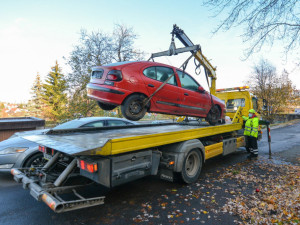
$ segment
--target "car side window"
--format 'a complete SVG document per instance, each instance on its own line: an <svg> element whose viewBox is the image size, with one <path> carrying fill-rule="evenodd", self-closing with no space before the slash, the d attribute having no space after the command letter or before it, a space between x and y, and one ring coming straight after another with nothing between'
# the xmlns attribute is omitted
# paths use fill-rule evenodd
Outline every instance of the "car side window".
<svg viewBox="0 0 300 225"><path fill-rule="evenodd" d="M146 68L143 72L144 75L149 78L157 80L156 73L156 67L150 67Z"/></svg>
<svg viewBox="0 0 300 225"><path fill-rule="evenodd" d="M199 86L199 85L191 76L187 74L182 72L182 71L177 70L177 73L179 77L180 83L181 81L181 86L182 88L194 91L197 91Z"/></svg>
<svg viewBox="0 0 300 225"><path fill-rule="evenodd" d="M108 127L109 126L123 126L127 124L123 121L117 120L107 120Z"/></svg>
<svg viewBox="0 0 300 225"><path fill-rule="evenodd" d="M84 125L80 127L103 127L104 125L104 121L95 121L97 122L92 122Z"/></svg>
<svg viewBox="0 0 300 225"><path fill-rule="evenodd" d="M168 78L174 74L174 73L173 69L165 67L156 67L157 75L157 80L163 82L165 82ZM175 75L166 83L177 86Z"/></svg>
<svg viewBox="0 0 300 225"><path fill-rule="evenodd" d="M143 72L144 75L149 78L154 79L158 81L162 82L166 81L169 77L173 75L174 73L173 69L166 67L147 67ZM177 84L175 76L174 76L166 83L177 86Z"/></svg>

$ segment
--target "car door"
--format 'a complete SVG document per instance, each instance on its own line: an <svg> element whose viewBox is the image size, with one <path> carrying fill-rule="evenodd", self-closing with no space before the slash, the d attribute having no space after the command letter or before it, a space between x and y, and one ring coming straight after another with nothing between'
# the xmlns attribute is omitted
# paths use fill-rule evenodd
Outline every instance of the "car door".
<svg viewBox="0 0 300 225"><path fill-rule="evenodd" d="M176 77L173 69L169 67L159 66L148 67L143 69L143 74L142 76L147 90L149 94L149 96L153 94L170 76L175 75L152 97L151 103L154 107L160 111L167 112L178 112L178 105L180 102ZM156 111L154 108L152 111Z"/></svg>
<svg viewBox="0 0 300 225"><path fill-rule="evenodd" d="M206 116L211 107L211 103L210 96L206 91L202 92L201 93L198 89L200 85L189 75L179 70L175 71L177 72L180 82L181 96L182 101L180 105L181 107L182 112L184 112L190 115L197 116L201 117Z"/></svg>

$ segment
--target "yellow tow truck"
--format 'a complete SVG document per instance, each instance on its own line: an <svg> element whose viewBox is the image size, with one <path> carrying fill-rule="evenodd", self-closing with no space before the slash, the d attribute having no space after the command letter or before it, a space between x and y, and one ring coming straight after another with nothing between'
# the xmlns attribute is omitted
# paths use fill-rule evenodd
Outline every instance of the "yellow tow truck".
<svg viewBox="0 0 300 225"><path fill-rule="evenodd" d="M243 86L241 87L235 87L231 88L217 89L216 92L215 96L219 98L225 103L226 107L226 115L230 117L232 119L237 111L238 107L242 107L241 111L242 115L247 116L250 109L254 109L257 113L258 109L258 101L257 97L252 94L249 90L249 86Z"/></svg>
<svg viewBox="0 0 300 225"><path fill-rule="evenodd" d="M23 188L30 190L30 194L37 200L46 203L53 211L58 213L104 204L104 196L85 197L85 193L80 191L96 183L110 188L148 176L153 175L172 182L180 180L188 184L198 181L203 165L207 159L220 155L224 156L237 151L239 147L245 146L244 136L239 134L243 124L241 109L239 106L230 124L222 124L211 126L207 122L194 121L181 123L145 124L114 127L68 129L64 130L50 130L43 134L22 137L40 145L39 149L49 161L41 168L30 168L12 169L11 172L15 180L23 184ZM166 54L170 55L188 51L203 65L207 73L213 80L212 90L215 88L215 70L204 56L198 46L189 46L177 50L174 45L168 51L152 54L152 57ZM65 193L69 194L68 199L64 198ZM175 25L172 33L176 34L175 29Z"/></svg>

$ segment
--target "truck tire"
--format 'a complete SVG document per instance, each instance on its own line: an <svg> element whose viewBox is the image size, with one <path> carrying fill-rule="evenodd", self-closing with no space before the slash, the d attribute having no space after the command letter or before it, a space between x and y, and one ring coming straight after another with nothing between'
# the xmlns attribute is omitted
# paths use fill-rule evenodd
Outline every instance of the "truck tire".
<svg viewBox="0 0 300 225"><path fill-rule="evenodd" d="M146 107L143 106L143 102L145 99L145 97L143 95L139 94L134 94L125 99L121 106L121 110L123 115L125 118L130 120L135 121L139 120L143 118L147 110Z"/></svg>
<svg viewBox="0 0 300 225"><path fill-rule="evenodd" d="M104 110L112 110L116 108L117 106L109 104L104 103L97 101L99 107Z"/></svg>
<svg viewBox="0 0 300 225"><path fill-rule="evenodd" d="M187 184L193 183L197 181L200 175L203 163L202 156L199 150L195 149L191 149L193 150L190 150L184 159L182 170L179 174L179 177L181 181Z"/></svg>
<svg viewBox="0 0 300 225"><path fill-rule="evenodd" d="M27 167L25 168L32 167L43 167L47 162L47 160L45 160L43 155L42 153L38 153L36 154L35 154L29 157L25 163L24 163L23 167Z"/></svg>

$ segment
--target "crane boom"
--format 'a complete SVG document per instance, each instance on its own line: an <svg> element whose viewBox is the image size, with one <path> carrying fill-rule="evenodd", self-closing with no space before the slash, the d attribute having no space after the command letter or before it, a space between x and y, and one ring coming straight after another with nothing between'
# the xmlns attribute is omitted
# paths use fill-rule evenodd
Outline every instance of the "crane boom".
<svg viewBox="0 0 300 225"><path fill-rule="evenodd" d="M216 76L216 68L212 66L208 59L202 54L201 48L200 48L197 50L191 51L191 53L194 53L194 56L197 61L204 67L207 74L211 79L211 85L210 90L211 94L215 95L216 91L216 81L217 77ZM171 33L174 37L174 34L182 43L185 47L189 47L194 46L193 42L189 39L189 37L185 34L183 30L179 28L176 24L174 24L173 29Z"/></svg>

